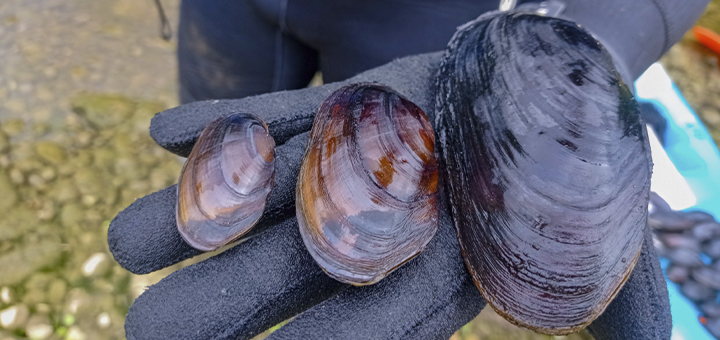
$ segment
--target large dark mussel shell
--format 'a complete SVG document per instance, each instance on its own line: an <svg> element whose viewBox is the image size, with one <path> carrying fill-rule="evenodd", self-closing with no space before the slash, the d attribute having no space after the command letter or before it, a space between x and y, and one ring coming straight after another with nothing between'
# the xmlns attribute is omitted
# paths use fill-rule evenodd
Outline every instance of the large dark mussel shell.
<svg viewBox="0 0 720 340"><path fill-rule="evenodd" d="M549 17L513 13L487 15L461 28L450 42L438 78L437 106L439 135L455 225L464 259L478 288L495 310L513 323L542 333L565 334L581 329L601 314L627 279L639 255L647 218L651 168L647 140L636 103L616 71L608 53L594 38L575 23Z"/></svg>
<svg viewBox="0 0 720 340"><path fill-rule="evenodd" d="M213 121L205 128L196 143L183 168L178 185L178 197L176 214L178 228L185 241L196 249L207 251L214 250L240 237L249 231L260 219L273 184L275 171L274 164L274 152L275 142L269 134L266 124L258 117L248 114L235 114Z"/></svg>
<svg viewBox="0 0 720 340"><path fill-rule="evenodd" d="M369 84L352 84L339 89L323 102L316 116L302 164L296 191L296 208L301 234L309 252L326 273L339 281L356 285L368 285L378 281L423 250L438 228L438 202L437 192L438 168L434 150L434 133L425 113L417 106L387 87Z"/></svg>

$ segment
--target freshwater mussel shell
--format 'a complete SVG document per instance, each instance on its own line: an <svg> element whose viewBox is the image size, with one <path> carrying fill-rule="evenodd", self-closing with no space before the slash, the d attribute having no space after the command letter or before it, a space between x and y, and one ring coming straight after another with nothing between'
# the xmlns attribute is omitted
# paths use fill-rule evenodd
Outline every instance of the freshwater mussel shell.
<svg viewBox="0 0 720 340"><path fill-rule="evenodd" d="M609 55L602 45L574 22L529 14L505 13L484 16L460 29L451 40L443 60L437 82L436 110L442 159L452 208L452 215L465 262L482 295L498 313L517 325L545 334L567 334L581 329L600 315L629 276L640 253L647 216L651 169L647 139L636 102L616 71Z"/></svg>
<svg viewBox="0 0 720 340"><path fill-rule="evenodd" d="M215 250L237 239L248 232L260 218L273 185L275 171L274 164L274 151L275 143L265 123L254 115L242 113L220 118L210 123L203 131L196 143L183 168L178 185L176 218L179 232L187 243L197 249L205 251Z"/></svg>
<svg viewBox="0 0 720 340"><path fill-rule="evenodd" d="M296 191L296 208L302 238L311 255L326 273L339 281L356 285L368 285L378 281L423 250L438 229L438 168L434 147L434 133L426 114L416 105L387 87L370 84L352 84L341 88L329 96L322 104L317 113L302 163Z"/></svg>

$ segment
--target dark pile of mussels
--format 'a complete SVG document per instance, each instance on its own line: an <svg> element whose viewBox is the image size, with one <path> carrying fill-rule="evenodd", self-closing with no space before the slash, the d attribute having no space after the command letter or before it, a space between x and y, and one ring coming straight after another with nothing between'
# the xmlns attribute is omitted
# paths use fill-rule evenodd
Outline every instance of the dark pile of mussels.
<svg viewBox="0 0 720 340"><path fill-rule="evenodd" d="M438 229L439 173L443 172L462 254L475 282L489 304L509 321L542 333L565 334L581 329L598 317L624 284L639 256L647 215L650 172L649 149L637 105L618 75L606 50L577 24L553 18L511 13L486 15L460 29L451 40L438 76L436 106L441 158L436 160L435 135L427 116L420 108L388 87L370 84L352 84L335 91L319 108L301 166L296 193L296 210L303 240L314 259L334 279L356 285L373 284L421 252ZM187 243L204 250L215 249L246 234L259 218L273 184L273 142L263 122L251 115L238 115L215 121L203 132L185 166L178 187L177 223Z"/></svg>
<svg viewBox="0 0 720 340"><path fill-rule="evenodd" d="M653 228L655 245L659 255L668 259L671 263L666 272L668 279L680 285L682 294L694 302L704 315L701 321L714 337L720 338L720 305L717 300L720 292L720 225L712 215L699 211L691 211L687 212L673 211L667 203L658 196L652 194L648 224ZM709 260L709 264L704 262L703 258Z"/></svg>

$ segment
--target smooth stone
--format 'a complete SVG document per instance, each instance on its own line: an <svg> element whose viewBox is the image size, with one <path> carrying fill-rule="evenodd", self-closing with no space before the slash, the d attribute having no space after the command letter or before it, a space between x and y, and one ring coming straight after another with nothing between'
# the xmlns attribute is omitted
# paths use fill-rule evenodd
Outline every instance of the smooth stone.
<svg viewBox="0 0 720 340"><path fill-rule="evenodd" d="M54 204L50 201L45 201L41 209L37 211L37 218L43 221L49 221L53 219L56 215L57 211Z"/></svg>
<svg viewBox="0 0 720 340"><path fill-rule="evenodd" d="M4 172L0 172L0 211L8 211L8 209L15 205L18 199L18 196L13 184L12 184L8 175Z"/></svg>
<svg viewBox="0 0 720 340"><path fill-rule="evenodd" d="M111 128L124 122L132 115L135 110L135 106L134 102L123 96L107 94L81 94L71 99L71 105L74 112L83 117L92 125L97 128L102 129Z"/></svg>
<svg viewBox="0 0 720 340"><path fill-rule="evenodd" d="M16 136L22 132L25 128L25 124L23 120L19 119L10 119L0 124L0 130L6 134L10 137Z"/></svg>
<svg viewBox="0 0 720 340"><path fill-rule="evenodd" d="M40 175L36 174L32 174L28 176L28 184L32 187L38 190L43 190L47 189L47 184L46 182Z"/></svg>
<svg viewBox="0 0 720 340"><path fill-rule="evenodd" d="M54 304L58 304L62 302L64 298L67 291L67 284L64 280L60 279L55 279L50 284L48 288L47 294L47 298L48 302Z"/></svg>
<svg viewBox="0 0 720 340"><path fill-rule="evenodd" d="M31 156L16 160L14 168L19 170L24 173L34 172L44 167L43 162L39 158L35 157L29 157Z"/></svg>
<svg viewBox="0 0 720 340"><path fill-rule="evenodd" d="M32 131L35 137L41 137L45 135L50 131L51 127L50 123L44 122L40 122L42 123L37 123L32 125Z"/></svg>
<svg viewBox="0 0 720 340"><path fill-rule="evenodd" d="M112 149L108 147L102 147L94 150L94 166L103 171L107 171L111 170L114 166L118 158L118 153Z"/></svg>
<svg viewBox="0 0 720 340"><path fill-rule="evenodd" d="M5 329L13 330L21 327L25 324L29 315L29 310L27 306L23 304L17 304L19 305L12 306L1 311L0 312L0 326Z"/></svg>
<svg viewBox="0 0 720 340"><path fill-rule="evenodd" d="M9 177L12 183L17 184L19 185L24 183L25 181L25 176L22 171L16 168L12 168L9 173Z"/></svg>
<svg viewBox="0 0 720 340"><path fill-rule="evenodd" d="M79 150L73 159L72 162L74 166L72 174L76 168L85 168L90 167L93 162L95 152L90 150Z"/></svg>
<svg viewBox="0 0 720 340"><path fill-rule="evenodd" d="M3 153L9 150L10 148L10 140L8 136L4 132L0 131L0 153Z"/></svg>
<svg viewBox="0 0 720 340"><path fill-rule="evenodd" d="M89 168L80 168L74 174L73 178L77 187L81 194L86 195L94 195L98 196L102 195L106 186L104 183L102 175L95 169Z"/></svg>
<svg viewBox="0 0 720 340"><path fill-rule="evenodd" d="M44 273L35 273L29 277L26 281L25 286L25 293L23 297L22 301L29 305L33 305L45 302L47 301L47 296L46 292L50 283L53 278L51 275Z"/></svg>
<svg viewBox="0 0 720 340"><path fill-rule="evenodd" d="M9 287L7 286L3 286L0 290L0 301L5 304L10 304L14 299L14 294L13 290Z"/></svg>
<svg viewBox="0 0 720 340"><path fill-rule="evenodd" d="M72 181L65 179L61 179L57 183L50 192L49 196L59 203L64 203L78 200L80 198L80 194Z"/></svg>
<svg viewBox="0 0 720 340"><path fill-rule="evenodd" d="M40 174L39 172L40 177L44 179L46 181L51 181L55 179L57 175L56 170L52 167L46 167L42 169L41 168Z"/></svg>
<svg viewBox="0 0 720 340"><path fill-rule="evenodd" d="M77 326L72 326L68 328L66 339L71 340L83 340L87 339L87 337L85 333Z"/></svg>
<svg viewBox="0 0 720 340"><path fill-rule="evenodd" d="M75 226L79 224L83 219L85 215L85 209L80 205L75 203L71 203L64 206L61 211L60 216L60 220L62 225L67 228Z"/></svg>
<svg viewBox="0 0 720 340"><path fill-rule="evenodd" d="M59 145L53 142L49 141L42 141L35 144L35 150L39 157L47 162L56 165L63 163L67 158L65 150Z"/></svg>
<svg viewBox="0 0 720 340"><path fill-rule="evenodd" d="M31 316L27 323L25 327L27 336L31 339L36 340L43 340L48 338L52 335L54 330L48 317L49 316L36 314Z"/></svg>
<svg viewBox="0 0 720 340"><path fill-rule="evenodd" d="M0 256L0 273L4 273L0 277L0 285L10 285L18 283L41 268L48 266L59 260L63 249L63 244L46 241L41 243L32 244Z"/></svg>
<svg viewBox="0 0 720 340"><path fill-rule="evenodd" d="M39 222L35 211L26 207L21 205L14 208L13 207L12 214L0 214L0 243L1 245L3 240L10 240L26 234L31 230L37 226ZM0 280L1 282L5 273L0 271L3 275L0 275Z"/></svg>
<svg viewBox="0 0 720 340"><path fill-rule="evenodd" d="M111 268L111 264L106 253L99 252L92 255L83 263L82 268L83 275L89 277L93 276L94 277L103 276Z"/></svg>
<svg viewBox="0 0 720 340"><path fill-rule="evenodd" d="M168 108L164 105L156 102L141 102L137 104L137 108L133 116L133 124L136 130L144 134L146 133L150 126L151 119L158 113Z"/></svg>
<svg viewBox="0 0 720 340"><path fill-rule="evenodd" d="M78 147L85 147L89 146L92 141L94 136L92 132L88 131L82 131L78 133L77 134L75 138L75 142Z"/></svg>

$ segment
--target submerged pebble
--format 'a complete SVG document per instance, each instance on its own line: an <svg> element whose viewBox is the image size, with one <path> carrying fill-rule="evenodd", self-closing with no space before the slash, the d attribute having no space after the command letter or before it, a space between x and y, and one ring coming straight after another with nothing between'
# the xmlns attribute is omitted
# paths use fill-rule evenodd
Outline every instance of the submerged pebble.
<svg viewBox="0 0 720 340"><path fill-rule="evenodd" d="M2 328L12 330L21 327L24 325L29 315L29 310L27 306L23 304L18 304L20 305L15 305L0 311L0 325Z"/></svg>
<svg viewBox="0 0 720 340"><path fill-rule="evenodd" d="M9 138L4 132L0 131L0 153L4 153L9 150L10 146L10 142Z"/></svg>
<svg viewBox="0 0 720 340"><path fill-rule="evenodd" d="M8 175L0 170L0 211L6 211L14 205L18 201L18 196L12 183Z"/></svg>
<svg viewBox="0 0 720 340"><path fill-rule="evenodd" d="M83 94L74 98L71 103L73 111L84 118L94 127L101 129L107 129L112 128L122 123L133 114L135 107L135 103L126 97L112 94Z"/></svg>
<svg viewBox="0 0 720 340"><path fill-rule="evenodd" d="M53 142L47 141L42 141L35 144L35 149L38 155L45 161L51 164L57 165L65 161L67 156L65 151L63 147Z"/></svg>
<svg viewBox="0 0 720 340"><path fill-rule="evenodd" d="M0 123L0 130L4 133L10 137L13 137L19 134L23 131L25 127L25 122L21 119L11 119L4 122Z"/></svg>
<svg viewBox="0 0 720 340"><path fill-rule="evenodd" d="M54 330L50 320L46 315L35 314L28 320L25 327L26 333L30 339L36 340L43 340L49 338L52 334Z"/></svg>

